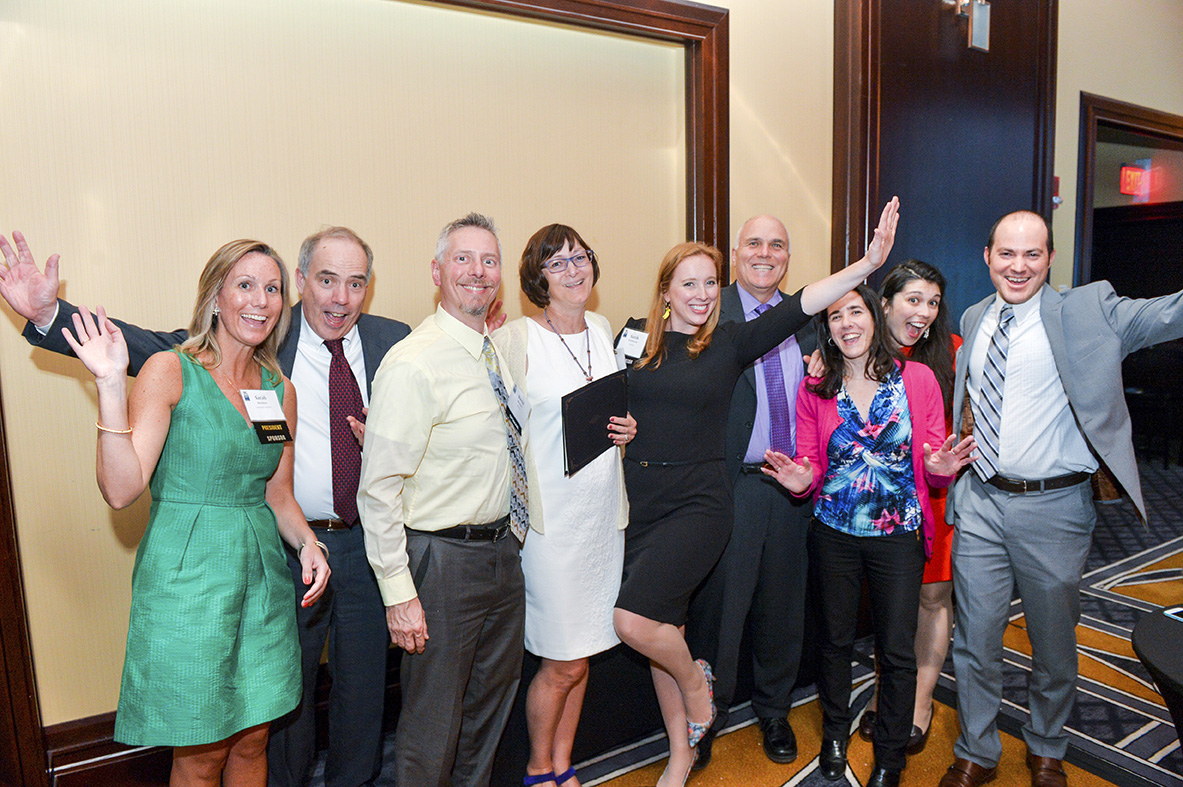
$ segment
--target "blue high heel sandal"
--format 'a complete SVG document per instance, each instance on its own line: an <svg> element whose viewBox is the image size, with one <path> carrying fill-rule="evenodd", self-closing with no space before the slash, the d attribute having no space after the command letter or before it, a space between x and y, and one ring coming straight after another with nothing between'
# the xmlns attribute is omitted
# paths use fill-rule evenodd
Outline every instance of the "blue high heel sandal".
<svg viewBox="0 0 1183 787"><path fill-rule="evenodd" d="M707 683L711 704L711 712L709 720L704 723L695 722L688 719L688 741L691 748L695 749L715 721L717 714L717 708L713 699L713 690L714 678L712 670L708 662L703 659L698 659L694 662L699 665L703 672Z"/></svg>

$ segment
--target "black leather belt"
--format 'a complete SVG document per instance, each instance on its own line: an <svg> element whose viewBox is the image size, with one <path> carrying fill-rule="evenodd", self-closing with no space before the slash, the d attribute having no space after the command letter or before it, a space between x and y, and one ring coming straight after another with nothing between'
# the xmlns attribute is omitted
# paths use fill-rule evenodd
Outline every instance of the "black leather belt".
<svg viewBox="0 0 1183 787"><path fill-rule="evenodd" d="M987 483L1003 491L1014 494L1025 494L1056 490L1066 488L1080 484L1089 479L1090 473L1076 472L1055 477L1037 480L1015 479L1004 477L998 474L988 479Z"/></svg>
<svg viewBox="0 0 1183 787"><path fill-rule="evenodd" d="M426 531L410 529L414 533L464 541L499 541L510 533L509 516L507 515L495 522L481 525L465 524L433 531Z"/></svg>
<svg viewBox="0 0 1183 787"><path fill-rule="evenodd" d="M658 461L642 460L630 457L626 453L625 460L629 461L644 467L656 466L657 467L676 467L693 465L716 461L723 461L720 459L699 459L687 460L665 461Z"/></svg>
<svg viewBox="0 0 1183 787"><path fill-rule="evenodd" d="M763 468L768 465L761 462L759 463L745 463L740 466L739 470L741 474L759 475L764 477Z"/></svg>
<svg viewBox="0 0 1183 787"><path fill-rule="evenodd" d="M348 523L340 519L326 519L322 520L308 520L309 527L324 529L328 531L346 531L351 529L356 523Z"/></svg>

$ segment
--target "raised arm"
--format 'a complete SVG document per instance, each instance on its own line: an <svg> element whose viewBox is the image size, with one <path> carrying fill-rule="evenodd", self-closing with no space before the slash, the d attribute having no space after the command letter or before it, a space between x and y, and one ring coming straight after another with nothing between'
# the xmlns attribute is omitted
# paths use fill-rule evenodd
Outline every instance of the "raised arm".
<svg viewBox="0 0 1183 787"><path fill-rule="evenodd" d="M864 257L830 276L806 286L801 294L801 307L805 313L810 315L818 313L850 291L886 261L894 242L898 220L899 198L894 196L883 209L878 225Z"/></svg>
<svg viewBox="0 0 1183 787"><path fill-rule="evenodd" d="M95 377L99 402L96 472L99 488L104 498L113 508L122 509L134 502L147 487L160 455L170 425L172 408L179 400L182 388L180 362L174 354L160 354L149 359L129 398L127 388L127 348L120 331L100 307L97 320L84 308L73 317L74 331L63 329L65 340Z"/></svg>
<svg viewBox="0 0 1183 787"><path fill-rule="evenodd" d="M46 261L44 272L38 268L24 236L20 231L13 231L13 242L15 249L4 236L0 234L0 251L3 255L4 265L0 272L0 294L14 311L34 325L46 326L54 319L60 282L58 273L59 255L54 253Z"/></svg>

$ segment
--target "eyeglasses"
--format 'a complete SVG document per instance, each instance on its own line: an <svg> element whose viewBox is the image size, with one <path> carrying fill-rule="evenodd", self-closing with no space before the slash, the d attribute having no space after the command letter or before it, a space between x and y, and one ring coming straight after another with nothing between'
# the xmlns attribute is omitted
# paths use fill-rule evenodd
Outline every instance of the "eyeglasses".
<svg viewBox="0 0 1183 787"><path fill-rule="evenodd" d="M587 250L567 258L559 257L553 257L542 263L542 267L548 272L555 274L560 274L567 270L569 264L573 264L577 268L584 268L591 264L595 256L593 250Z"/></svg>

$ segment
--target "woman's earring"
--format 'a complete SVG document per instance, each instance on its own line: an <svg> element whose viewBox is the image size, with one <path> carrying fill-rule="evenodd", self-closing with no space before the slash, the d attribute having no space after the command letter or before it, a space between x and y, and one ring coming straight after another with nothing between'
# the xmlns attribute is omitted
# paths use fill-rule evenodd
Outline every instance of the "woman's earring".
<svg viewBox="0 0 1183 787"><path fill-rule="evenodd" d="M831 335L827 339L828 344L832 346L836 346L836 345Z"/></svg>
<svg viewBox="0 0 1183 787"><path fill-rule="evenodd" d="M214 303L212 310L212 316L217 317L220 313L220 309L218 305Z"/></svg>
<svg viewBox="0 0 1183 787"><path fill-rule="evenodd" d="M670 303L666 302L665 308L662 317L663 321L670 317L671 311Z"/></svg>
<svg viewBox="0 0 1183 787"><path fill-rule="evenodd" d="M926 327L925 331L923 333L923 338L925 339L929 338L930 328Z"/></svg>

